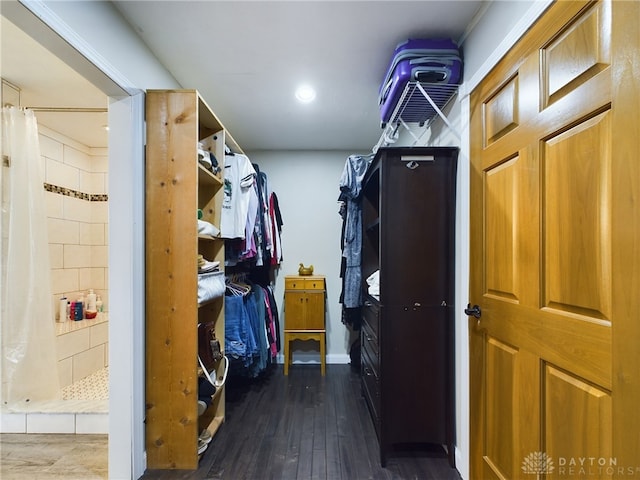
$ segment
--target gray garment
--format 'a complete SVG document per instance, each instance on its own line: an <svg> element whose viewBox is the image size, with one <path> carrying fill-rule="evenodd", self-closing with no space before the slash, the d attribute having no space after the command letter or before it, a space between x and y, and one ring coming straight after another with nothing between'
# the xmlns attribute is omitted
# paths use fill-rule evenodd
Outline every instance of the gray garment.
<svg viewBox="0 0 640 480"><path fill-rule="evenodd" d="M362 213L361 194L362 181L374 155L361 156L357 155L351 155L347 159L340 181L341 194L340 199L346 203L344 222L343 256L346 261L346 267L344 275L343 298L343 307L352 308L361 306L361 282L362 278L361 269L362 235Z"/></svg>
<svg viewBox="0 0 640 480"><path fill-rule="evenodd" d="M358 155L350 155L347 159L340 181L340 190L345 194L354 199L358 197L361 191L362 181L374 156L373 154L364 156Z"/></svg>

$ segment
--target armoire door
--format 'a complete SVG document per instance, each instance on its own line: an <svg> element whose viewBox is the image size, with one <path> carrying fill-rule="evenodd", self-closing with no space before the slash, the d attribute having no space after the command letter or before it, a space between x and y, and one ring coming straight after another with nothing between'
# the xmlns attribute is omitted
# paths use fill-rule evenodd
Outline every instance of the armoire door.
<svg viewBox="0 0 640 480"><path fill-rule="evenodd" d="M607 1L579 2L555 2L471 94L471 267L470 302L481 307L481 318L470 317L470 363L471 479L597 478L640 478L640 320L640 89L637 79L640 75L640 2Z"/></svg>

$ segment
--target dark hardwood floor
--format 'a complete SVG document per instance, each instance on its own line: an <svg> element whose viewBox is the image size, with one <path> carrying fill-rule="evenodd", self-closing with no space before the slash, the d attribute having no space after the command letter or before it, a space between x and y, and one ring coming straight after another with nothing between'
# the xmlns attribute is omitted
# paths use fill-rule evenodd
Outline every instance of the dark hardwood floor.
<svg viewBox="0 0 640 480"><path fill-rule="evenodd" d="M229 381L227 385L226 420L202 457L197 471L147 471L142 478L146 480L182 479L265 480L269 479L286 480L354 480L373 479L460 480L458 472L449 466L444 449L440 446L427 446L394 452L388 459L386 469L380 466L377 439L367 407L361 394L359 375L348 365L327 365L326 377L321 377L319 366L292 365L287 378L283 374L283 366L278 364L260 378L249 381Z"/></svg>

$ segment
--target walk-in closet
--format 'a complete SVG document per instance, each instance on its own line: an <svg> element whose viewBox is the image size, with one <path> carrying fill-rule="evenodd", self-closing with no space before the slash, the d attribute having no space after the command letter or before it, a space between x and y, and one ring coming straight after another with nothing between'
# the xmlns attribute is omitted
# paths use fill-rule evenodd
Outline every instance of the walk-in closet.
<svg viewBox="0 0 640 480"><path fill-rule="evenodd" d="M637 352L639 296L630 294L640 280L639 168L637 68L640 63L640 3L609 0L321 1L93 1L7 0L0 2L2 106L0 362L0 478L298 480L439 479L638 476L640 377ZM595 458L600 470L570 470L584 458Z"/></svg>

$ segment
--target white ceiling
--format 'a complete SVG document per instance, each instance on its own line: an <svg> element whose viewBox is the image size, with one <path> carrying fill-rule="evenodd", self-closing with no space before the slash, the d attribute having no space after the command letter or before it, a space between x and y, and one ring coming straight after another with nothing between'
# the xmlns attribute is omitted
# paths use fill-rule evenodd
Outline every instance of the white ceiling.
<svg viewBox="0 0 640 480"><path fill-rule="evenodd" d="M4 17L0 17L1 41L0 73L2 78L20 89L20 105L24 107L87 108L106 109L108 101L107 96ZM35 111L39 124L46 126L89 147L107 147L108 134L103 127L108 123L107 113L52 113Z"/></svg>
<svg viewBox="0 0 640 480"><path fill-rule="evenodd" d="M244 150L369 150L381 134L377 101L378 88L396 45L407 38L440 37L461 38L485 1L304 1L117 1L113 3L160 61L184 88L196 88ZM22 88L24 106L105 106L106 96L67 69L40 46L2 20L2 75ZM299 104L294 97L294 87L303 82L313 85L317 91L317 99L308 105ZM48 127L59 130L63 128L58 114ZM98 140L86 140L90 146L98 146Z"/></svg>

